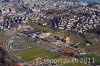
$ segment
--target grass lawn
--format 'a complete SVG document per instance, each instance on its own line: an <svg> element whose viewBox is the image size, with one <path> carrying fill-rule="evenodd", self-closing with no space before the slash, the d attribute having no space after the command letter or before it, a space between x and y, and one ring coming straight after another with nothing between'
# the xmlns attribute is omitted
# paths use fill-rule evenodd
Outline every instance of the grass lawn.
<svg viewBox="0 0 100 66"><path fill-rule="evenodd" d="M5 39L5 35L3 31L1 29L0 32L0 47L4 46L3 45L3 43Z"/></svg>
<svg viewBox="0 0 100 66"><path fill-rule="evenodd" d="M22 50L16 52L17 55L23 57L21 58L27 61L30 61L39 57L40 58L49 58L47 59L52 58L56 55L55 54L48 50L35 45L33 46L35 47L31 48Z"/></svg>
<svg viewBox="0 0 100 66"><path fill-rule="evenodd" d="M88 66L88 65L80 63L69 63L65 64L60 66Z"/></svg>
<svg viewBox="0 0 100 66"><path fill-rule="evenodd" d="M45 31L49 32L53 32L55 31L50 28L46 27L45 27L35 24L34 23L32 27L37 30Z"/></svg>
<svg viewBox="0 0 100 66"><path fill-rule="evenodd" d="M0 30L0 38L6 37L5 36L4 32Z"/></svg>
<svg viewBox="0 0 100 66"><path fill-rule="evenodd" d="M75 36L75 39L78 41L83 41L85 39L83 37L79 36Z"/></svg>
<svg viewBox="0 0 100 66"><path fill-rule="evenodd" d="M94 58L96 62L100 62L100 56L95 55L97 54L92 53L90 54L86 54L85 57L88 58Z"/></svg>

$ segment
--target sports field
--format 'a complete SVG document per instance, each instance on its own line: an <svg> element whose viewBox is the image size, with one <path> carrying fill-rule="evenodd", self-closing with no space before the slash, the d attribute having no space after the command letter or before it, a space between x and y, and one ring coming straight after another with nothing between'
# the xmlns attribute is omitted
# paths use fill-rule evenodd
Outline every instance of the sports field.
<svg viewBox="0 0 100 66"><path fill-rule="evenodd" d="M95 63L96 62L100 62L100 56L95 54L96 53L92 53L90 54L86 54L85 57L88 58L94 58Z"/></svg>
<svg viewBox="0 0 100 66"><path fill-rule="evenodd" d="M18 51L16 53L18 56L23 57L21 58L27 61L32 61L33 59L40 58L44 58L42 59L46 58L49 59L54 57L56 55L54 53L48 50L35 45L33 45L35 46L31 48Z"/></svg>
<svg viewBox="0 0 100 66"><path fill-rule="evenodd" d="M88 66L90 65L79 63L69 63L65 64L60 66Z"/></svg>

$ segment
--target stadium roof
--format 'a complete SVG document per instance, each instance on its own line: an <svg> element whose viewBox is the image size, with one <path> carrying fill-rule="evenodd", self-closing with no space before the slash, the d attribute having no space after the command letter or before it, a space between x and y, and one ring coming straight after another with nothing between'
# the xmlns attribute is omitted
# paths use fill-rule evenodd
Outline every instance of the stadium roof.
<svg viewBox="0 0 100 66"><path fill-rule="evenodd" d="M21 33L28 34L40 32L39 30L26 30L28 31L24 31Z"/></svg>

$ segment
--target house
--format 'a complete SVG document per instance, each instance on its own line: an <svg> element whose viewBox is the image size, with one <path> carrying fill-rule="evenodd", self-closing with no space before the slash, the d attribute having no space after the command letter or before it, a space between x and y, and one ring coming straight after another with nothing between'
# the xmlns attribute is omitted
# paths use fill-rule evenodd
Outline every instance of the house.
<svg viewBox="0 0 100 66"><path fill-rule="evenodd" d="M67 47L63 49L64 53L67 54L78 54L79 52L77 50L70 48Z"/></svg>
<svg viewBox="0 0 100 66"><path fill-rule="evenodd" d="M15 66L25 66L21 63L17 63L17 65Z"/></svg>

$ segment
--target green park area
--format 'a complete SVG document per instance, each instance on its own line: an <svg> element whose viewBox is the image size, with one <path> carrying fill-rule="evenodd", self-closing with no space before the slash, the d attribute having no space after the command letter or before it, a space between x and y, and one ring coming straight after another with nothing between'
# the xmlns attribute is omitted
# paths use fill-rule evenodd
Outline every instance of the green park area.
<svg viewBox="0 0 100 66"><path fill-rule="evenodd" d="M65 64L60 66L89 66L87 64L77 63L69 63Z"/></svg>
<svg viewBox="0 0 100 66"><path fill-rule="evenodd" d="M82 41L86 39L81 36L75 36L75 39L78 41Z"/></svg>
<svg viewBox="0 0 100 66"><path fill-rule="evenodd" d="M1 29L0 31L0 38L3 38L5 35L3 31Z"/></svg>
<svg viewBox="0 0 100 66"><path fill-rule="evenodd" d="M88 58L94 58L95 63L96 62L100 62L100 56L99 56L94 53L89 53L91 54L86 54L85 57Z"/></svg>
<svg viewBox="0 0 100 66"><path fill-rule="evenodd" d="M37 24L33 24L32 28L33 26L33 30L34 29L42 31L50 32L54 32L55 31L50 28L41 26Z"/></svg>
<svg viewBox="0 0 100 66"><path fill-rule="evenodd" d="M0 32L0 48L2 46L4 45L2 45L5 39L5 35L3 31L1 29Z"/></svg>

